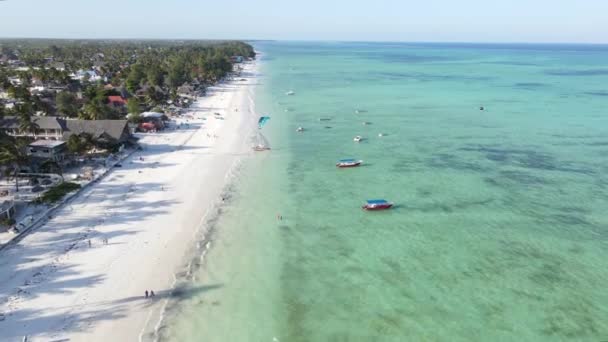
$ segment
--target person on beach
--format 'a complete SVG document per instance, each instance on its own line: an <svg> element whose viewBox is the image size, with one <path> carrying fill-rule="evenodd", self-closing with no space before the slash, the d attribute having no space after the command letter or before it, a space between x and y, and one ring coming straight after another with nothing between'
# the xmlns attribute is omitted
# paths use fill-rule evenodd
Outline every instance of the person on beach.
<svg viewBox="0 0 608 342"><path fill-rule="evenodd" d="M154 297L155 295L154 291L152 289L150 292L150 297Z"/></svg>
<svg viewBox="0 0 608 342"><path fill-rule="evenodd" d="M145 290L145 298L148 298L149 296L148 290Z"/></svg>
<svg viewBox="0 0 608 342"><path fill-rule="evenodd" d="M92 247L92 243L90 239L88 241L88 246L91 247Z"/></svg>

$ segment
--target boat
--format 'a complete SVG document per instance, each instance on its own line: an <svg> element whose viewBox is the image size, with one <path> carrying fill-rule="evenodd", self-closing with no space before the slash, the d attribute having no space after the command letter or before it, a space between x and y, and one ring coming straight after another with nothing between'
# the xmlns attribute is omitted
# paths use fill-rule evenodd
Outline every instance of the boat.
<svg viewBox="0 0 608 342"><path fill-rule="evenodd" d="M270 150L270 147L265 146L261 145L257 145L253 147L253 150L256 151L266 151Z"/></svg>
<svg viewBox="0 0 608 342"><path fill-rule="evenodd" d="M357 167L361 165L363 161L362 160L350 159L342 159L341 161L340 159L336 165L336 166L340 168L344 168Z"/></svg>
<svg viewBox="0 0 608 342"><path fill-rule="evenodd" d="M356 109L355 112L356 114L367 113L367 110L360 109Z"/></svg>
<svg viewBox="0 0 608 342"><path fill-rule="evenodd" d="M319 121L329 121L332 119L330 118L319 118Z"/></svg>
<svg viewBox="0 0 608 342"><path fill-rule="evenodd" d="M394 204L383 199L376 199L374 200L367 200L365 205L362 206L362 209L370 211L381 210L385 210L390 209L393 205Z"/></svg>
<svg viewBox="0 0 608 342"><path fill-rule="evenodd" d="M379 133L378 136L381 137L385 136L385 134L383 133Z"/></svg>
<svg viewBox="0 0 608 342"><path fill-rule="evenodd" d="M304 130L304 128L300 126L301 127L299 127L295 130L298 132L303 132Z"/></svg>
<svg viewBox="0 0 608 342"><path fill-rule="evenodd" d="M372 123L370 122L365 121L361 124L365 125L369 125Z"/></svg>
<svg viewBox="0 0 608 342"><path fill-rule="evenodd" d="M356 136L352 139L356 142L359 142L363 140L364 139L360 136Z"/></svg>
<svg viewBox="0 0 608 342"><path fill-rule="evenodd" d="M286 95L291 96L291 95L295 95L295 92L291 90L287 92Z"/></svg>

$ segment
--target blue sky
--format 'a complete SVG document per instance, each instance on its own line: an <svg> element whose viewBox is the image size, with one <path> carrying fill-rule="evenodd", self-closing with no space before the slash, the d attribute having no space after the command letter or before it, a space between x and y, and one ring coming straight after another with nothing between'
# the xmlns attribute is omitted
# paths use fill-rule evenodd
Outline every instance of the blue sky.
<svg viewBox="0 0 608 342"><path fill-rule="evenodd" d="M487 42L557 42L608 43L608 0L377 0L373 1L345 0L147 0L0 0L0 37L110 38L242 39L325 40L402 41Z"/></svg>

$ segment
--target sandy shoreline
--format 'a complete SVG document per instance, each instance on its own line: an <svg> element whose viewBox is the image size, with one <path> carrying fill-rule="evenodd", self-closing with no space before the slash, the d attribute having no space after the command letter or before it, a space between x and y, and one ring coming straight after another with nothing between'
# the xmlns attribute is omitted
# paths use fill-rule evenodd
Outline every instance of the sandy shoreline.
<svg viewBox="0 0 608 342"><path fill-rule="evenodd" d="M113 170L105 179L85 190L67 205L55 213L55 217L19 243L0 253L0 341L20 341L27 335L29 341L129 341L153 339L162 308L171 297L176 271L183 269L185 256L206 215L219 203L231 171L242 157L251 154L249 138L258 116L253 112L251 96L257 68L253 63L245 67L244 76L246 80L219 85L193 106L191 119L180 119L183 128L143 136L142 143L144 149L123 162L123 167ZM144 290L155 290L155 299L144 298ZM223 119L214 119L214 113L220 113ZM180 296L187 295L178 290Z"/></svg>

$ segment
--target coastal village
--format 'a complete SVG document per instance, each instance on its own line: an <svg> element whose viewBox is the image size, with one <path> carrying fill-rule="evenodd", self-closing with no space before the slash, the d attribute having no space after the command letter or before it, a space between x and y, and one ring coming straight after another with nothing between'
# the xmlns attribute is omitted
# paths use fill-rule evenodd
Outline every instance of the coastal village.
<svg viewBox="0 0 608 342"><path fill-rule="evenodd" d="M121 161L135 151L143 149L138 142L142 134L158 132L170 127L172 120L185 114L196 99L205 95L208 88L221 80L238 75L241 63L254 58L255 54L249 45L237 42L191 42L187 43L54 41L46 43L27 41L0 41L0 248L47 216L49 211L79 189L94 181L113 167L121 167Z"/></svg>

